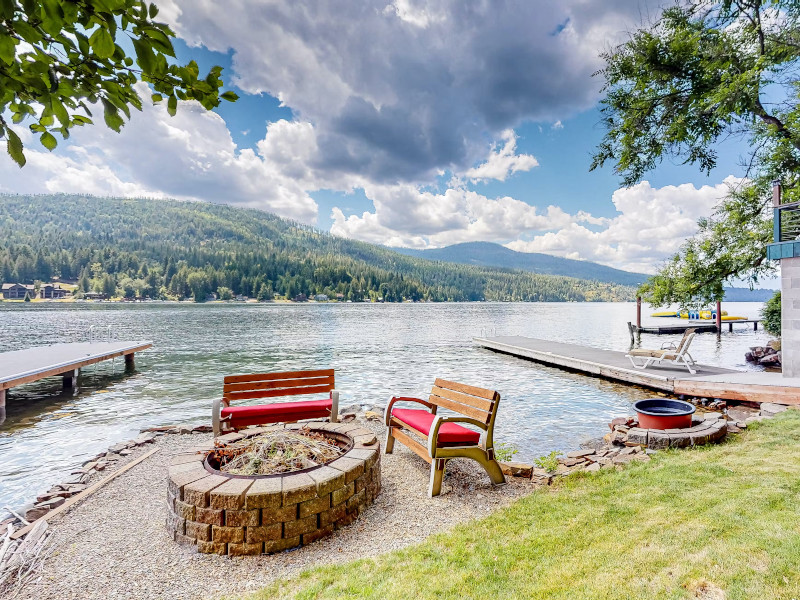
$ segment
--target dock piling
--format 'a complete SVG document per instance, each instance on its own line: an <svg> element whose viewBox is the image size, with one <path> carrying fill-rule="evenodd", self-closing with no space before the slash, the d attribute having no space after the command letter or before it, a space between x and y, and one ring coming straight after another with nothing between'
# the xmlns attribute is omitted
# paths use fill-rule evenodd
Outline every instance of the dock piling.
<svg viewBox="0 0 800 600"><path fill-rule="evenodd" d="M68 371L63 374L63 385L64 389L72 389L77 388L77 380L79 373L79 369L75 369Z"/></svg>
<svg viewBox="0 0 800 600"><path fill-rule="evenodd" d="M135 365L135 359L134 356L136 355L132 352L124 355L125 365L126 370L130 370L134 369Z"/></svg>

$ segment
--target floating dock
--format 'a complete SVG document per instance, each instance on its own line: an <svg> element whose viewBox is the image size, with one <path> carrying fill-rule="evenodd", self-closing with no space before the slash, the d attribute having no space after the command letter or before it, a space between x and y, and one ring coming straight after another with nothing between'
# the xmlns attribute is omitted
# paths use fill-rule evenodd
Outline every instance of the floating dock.
<svg viewBox="0 0 800 600"><path fill-rule="evenodd" d="M637 326L629 322L628 325L632 335L635 333L639 334L643 333L654 334L682 334L687 329L694 328L697 333L710 332L716 333L720 331L717 326L713 321L703 320L692 320L687 322L664 325L652 326ZM758 327L759 319L741 319L733 321L722 321L722 327L728 324L728 331L732 333L734 324L753 324L753 329L757 331Z"/></svg>
<svg viewBox="0 0 800 600"><path fill-rule="evenodd" d="M4 407L8 389L51 376L63 376L65 387L76 387L79 369L92 364L122 356L125 360L126 367L132 367L134 363L134 354L152 347L152 341L109 341L101 342L66 343L30 348L23 350L0 353L0 407Z"/></svg>
<svg viewBox="0 0 800 600"><path fill-rule="evenodd" d="M517 336L499 336L488 338L475 338L474 342L483 348L531 360L548 365L620 382L643 386L672 394L740 401L767 402L790 405L800 405L800 378L784 378L780 373L758 372L745 372L700 364L696 365L696 374L690 374L686 368L673 365L654 365L644 369L635 369L624 352L613 351L577 345Z"/></svg>

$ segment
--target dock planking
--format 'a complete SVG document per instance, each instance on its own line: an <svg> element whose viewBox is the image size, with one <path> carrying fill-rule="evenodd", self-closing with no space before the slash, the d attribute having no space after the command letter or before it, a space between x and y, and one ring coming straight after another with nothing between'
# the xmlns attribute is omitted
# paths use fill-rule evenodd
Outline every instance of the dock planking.
<svg viewBox="0 0 800 600"><path fill-rule="evenodd" d="M654 365L645 369L635 369L624 355L627 353L521 336L499 336L490 338L475 338L474 342L483 348L531 360L548 365L612 380L641 386L673 394L756 402L772 402L780 404L800 404L800 379L783 378L780 373L746 372L700 364L696 365L697 374L690 374L686 368L673 365Z"/></svg>
<svg viewBox="0 0 800 600"><path fill-rule="evenodd" d="M0 407L5 406L6 390L11 388L52 376L64 376L65 387L74 386L78 370L86 366L121 356L125 358L126 366L132 366L134 354L152 347L152 341L110 341L100 342L63 343L30 348L22 350L0 353Z"/></svg>

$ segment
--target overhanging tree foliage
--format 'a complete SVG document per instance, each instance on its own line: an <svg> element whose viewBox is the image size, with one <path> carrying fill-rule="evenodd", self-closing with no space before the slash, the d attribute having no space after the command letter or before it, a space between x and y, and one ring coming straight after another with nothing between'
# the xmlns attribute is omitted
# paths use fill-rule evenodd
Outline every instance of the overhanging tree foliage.
<svg viewBox="0 0 800 600"><path fill-rule="evenodd" d="M174 34L168 26L153 20L159 14L156 5L132 0L0 0L0 139L5 138L9 155L20 166L26 164L22 142L4 117L9 113L14 124L33 119L30 128L49 151L57 146L56 132L66 139L72 127L93 123L90 105L100 104L105 122L112 129L118 132L124 123L123 115L130 119L130 107L141 110L141 100L133 86L140 80L152 85L154 103L166 100L169 113L175 115L178 100L197 100L207 110L217 106L221 99L235 101L237 95L231 91L220 93L222 67L215 66L202 79L195 61L181 66L170 60L175 56L171 40ZM131 44L136 58L128 56L124 48Z"/></svg>
<svg viewBox="0 0 800 600"><path fill-rule="evenodd" d="M607 66L599 72L606 79L602 109L607 132L594 157L592 170L611 160L626 185L633 185L666 158L697 165L708 174L717 163L716 143L732 139L741 141L746 170L744 180L732 187L711 216L700 221L700 231L640 290L651 304L662 305L676 302L688 307L722 299L724 281L742 277L754 282L774 269L766 260L766 244L772 240L770 193L772 179L782 180L785 202L800 200L798 186L800 175L800 85L797 74L800 51L800 4L795 0L692 0L665 10L657 22L632 33L628 41L603 55Z"/></svg>

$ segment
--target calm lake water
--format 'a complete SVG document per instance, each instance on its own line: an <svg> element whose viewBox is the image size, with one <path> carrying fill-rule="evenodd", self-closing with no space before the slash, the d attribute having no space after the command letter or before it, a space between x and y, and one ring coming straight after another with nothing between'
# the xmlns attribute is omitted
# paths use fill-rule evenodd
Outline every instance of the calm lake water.
<svg viewBox="0 0 800 600"><path fill-rule="evenodd" d="M119 441L137 436L139 429L155 425L210 422L211 401L220 395L224 374L334 367L342 406L382 407L393 394L425 396L437 376L498 390L502 397L494 439L515 444L521 449L516 459L529 461L550 451L575 449L582 440L604 434L611 417L629 414L631 402L653 395L649 391L557 370L474 347L472 337L486 335L521 335L625 351L630 346L626 322L635 318L635 304L618 303L325 304L46 304L28 305L0 303L0 342L5 351L52 343L88 340L88 328L104 329L109 325L119 339L151 339L155 347L137 356L135 373L125 375L122 360L89 367L81 374L79 391L63 393L59 377L13 389L8 398L6 420L0 427L0 505L19 506L66 477L86 459ZM741 325L732 333L697 335L691 352L702 363L748 370L743 355L748 347L768 341L765 332ZM727 303L729 314L757 317L762 304ZM642 345L656 347L675 336L643 336Z"/></svg>

